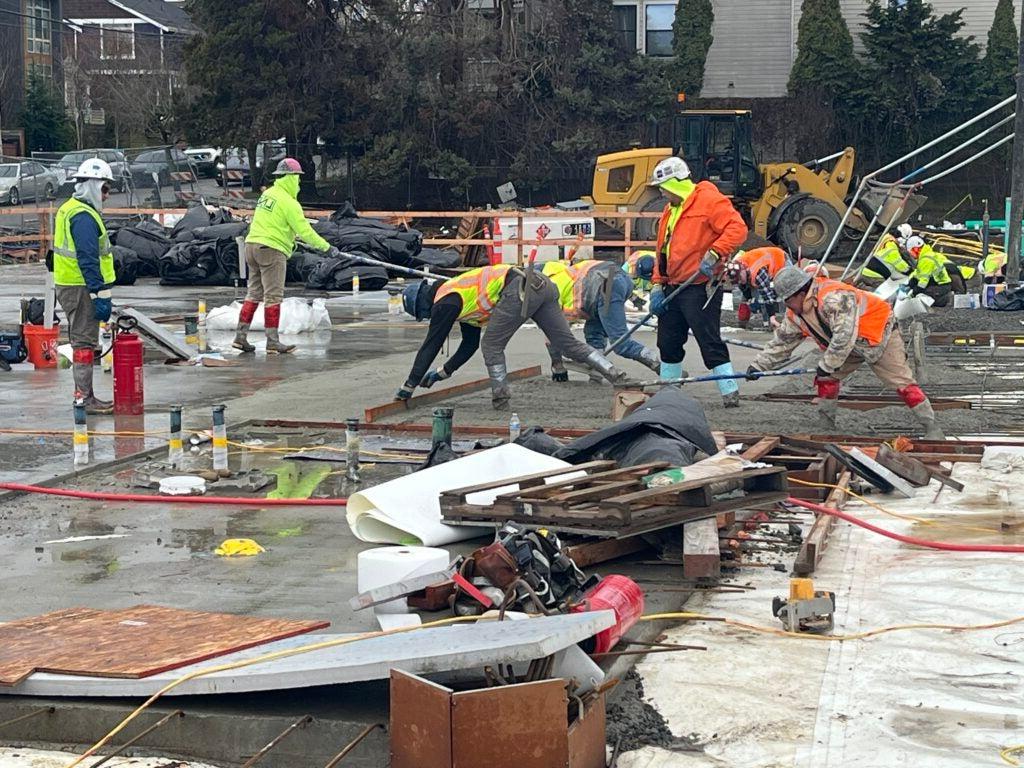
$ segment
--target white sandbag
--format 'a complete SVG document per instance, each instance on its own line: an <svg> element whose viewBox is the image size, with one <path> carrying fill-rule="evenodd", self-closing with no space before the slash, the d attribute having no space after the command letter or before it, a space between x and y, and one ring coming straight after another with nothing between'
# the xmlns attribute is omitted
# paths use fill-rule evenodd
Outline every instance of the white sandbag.
<svg viewBox="0 0 1024 768"><path fill-rule="evenodd" d="M985 447L980 463L981 468L1007 473L1024 470L1024 447L1005 445L990 445Z"/></svg>
<svg viewBox="0 0 1024 768"><path fill-rule="evenodd" d="M468 526L452 526L442 523L438 496L443 491L526 474L572 467L568 463L514 444L505 444L401 477L351 495L348 500L346 517L353 534L362 541L378 543L403 544L417 543L427 546L437 546L484 535L485 529ZM518 489L514 484L470 495L468 501L474 504L488 504L499 494ZM569 471L557 480L585 473Z"/></svg>
<svg viewBox="0 0 1024 768"><path fill-rule="evenodd" d="M282 334L295 334L308 332L325 327L329 328L331 324L324 300L318 298L313 301L312 306L304 299L297 297L288 297L282 301L279 329ZM214 308L207 313L207 329L212 331L233 330L237 327L242 304L236 301L229 305ZM261 302L251 324L251 330L265 331L264 306Z"/></svg>

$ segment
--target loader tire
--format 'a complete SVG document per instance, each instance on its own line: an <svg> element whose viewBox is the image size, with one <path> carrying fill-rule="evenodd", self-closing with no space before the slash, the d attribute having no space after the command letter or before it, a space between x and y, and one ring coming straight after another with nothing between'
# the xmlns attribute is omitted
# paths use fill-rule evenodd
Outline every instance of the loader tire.
<svg viewBox="0 0 1024 768"><path fill-rule="evenodd" d="M820 200L808 197L795 202L784 211L775 233L777 242L795 258L798 251L804 259L821 259L840 226L841 218L838 212L828 204Z"/></svg>

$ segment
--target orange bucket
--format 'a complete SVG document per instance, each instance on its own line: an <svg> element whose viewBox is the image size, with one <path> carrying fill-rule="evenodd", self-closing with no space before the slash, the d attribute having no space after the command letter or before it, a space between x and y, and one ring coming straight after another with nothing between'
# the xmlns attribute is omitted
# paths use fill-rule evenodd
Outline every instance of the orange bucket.
<svg viewBox="0 0 1024 768"><path fill-rule="evenodd" d="M24 324L22 328L27 351L27 360L33 364L36 369L47 368L56 368L58 364L58 354L57 350L59 330L59 324L48 329L41 325Z"/></svg>

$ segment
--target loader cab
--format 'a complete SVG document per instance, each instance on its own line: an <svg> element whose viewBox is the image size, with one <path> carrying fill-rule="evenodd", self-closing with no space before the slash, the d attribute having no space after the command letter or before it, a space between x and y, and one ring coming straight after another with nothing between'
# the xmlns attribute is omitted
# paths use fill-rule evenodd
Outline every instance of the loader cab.
<svg viewBox="0 0 1024 768"><path fill-rule="evenodd" d="M754 155L751 133L751 112L747 110L683 110L675 116L673 124L673 152L687 161L694 181L708 180L715 184L723 194L737 199L750 200L760 198L762 191L762 181Z"/></svg>

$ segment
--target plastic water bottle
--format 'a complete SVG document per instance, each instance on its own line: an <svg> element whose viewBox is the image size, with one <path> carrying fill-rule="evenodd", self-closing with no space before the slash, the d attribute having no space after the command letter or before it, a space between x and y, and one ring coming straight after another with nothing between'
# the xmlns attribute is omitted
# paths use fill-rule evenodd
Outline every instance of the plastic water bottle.
<svg viewBox="0 0 1024 768"><path fill-rule="evenodd" d="M100 325L101 330L100 335L100 344L102 356L101 359L101 370L105 373L111 373L112 369L112 334L109 323L103 321Z"/></svg>
<svg viewBox="0 0 1024 768"><path fill-rule="evenodd" d="M389 294L388 299L388 314L391 316L400 316L402 313L402 299L400 294L395 293L393 294Z"/></svg>
<svg viewBox="0 0 1024 768"><path fill-rule="evenodd" d="M202 298L198 302L198 318L197 322L198 350L201 354L207 352L207 309L206 300Z"/></svg>
<svg viewBox="0 0 1024 768"><path fill-rule="evenodd" d="M353 295L359 295L360 291L360 278L358 274L355 274L352 279L352 289Z"/></svg>
<svg viewBox="0 0 1024 768"><path fill-rule="evenodd" d="M513 412L509 421L509 443L513 443L520 437L521 431L521 423L517 413Z"/></svg>

